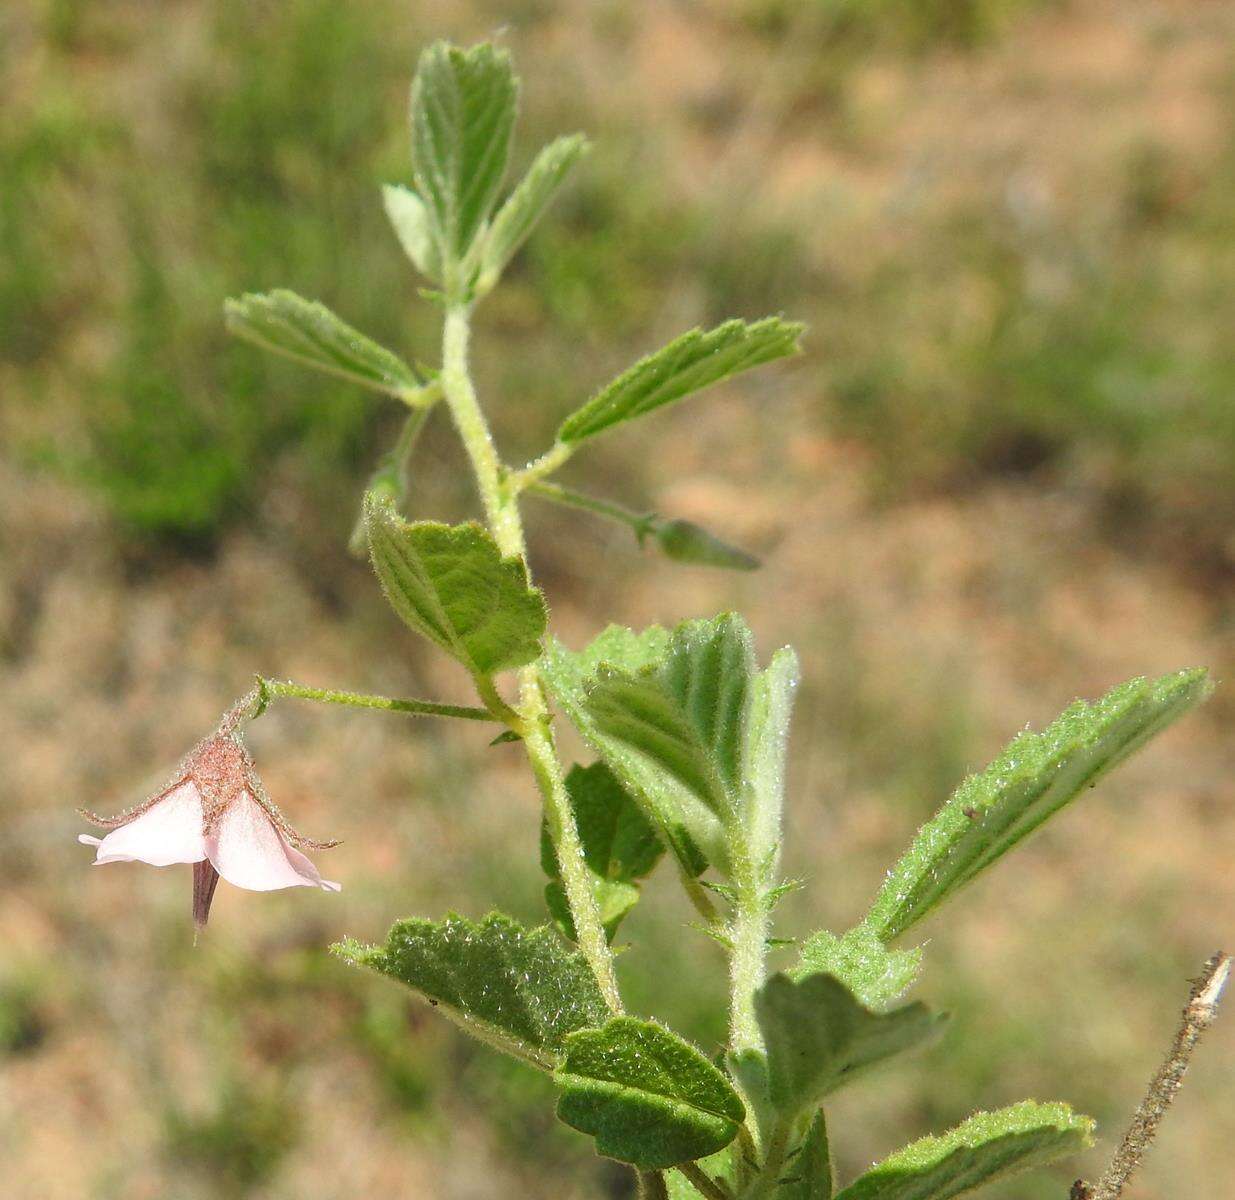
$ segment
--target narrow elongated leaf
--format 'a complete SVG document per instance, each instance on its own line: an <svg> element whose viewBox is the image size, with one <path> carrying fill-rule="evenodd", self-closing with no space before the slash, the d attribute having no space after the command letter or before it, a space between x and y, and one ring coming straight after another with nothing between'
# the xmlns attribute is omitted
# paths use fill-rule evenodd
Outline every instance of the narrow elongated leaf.
<svg viewBox="0 0 1235 1200"><path fill-rule="evenodd" d="M870 930L860 926L840 937L828 931L818 931L802 944L799 962L790 973L792 978L801 979L808 975L824 973L836 976L866 1007L879 1011L901 996L913 983L921 969L922 949L891 950Z"/></svg>
<svg viewBox="0 0 1235 1200"><path fill-rule="evenodd" d="M768 1096L779 1113L794 1117L881 1061L923 1044L939 1031L942 1018L916 1002L883 1014L866 1009L840 981L829 975L810 975L795 982L783 974L776 974L756 994L756 1013L767 1047Z"/></svg>
<svg viewBox="0 0 1235 1200"><path fill-rule="evenodd" d="M774 653L768 667L753 677L744 738L745 826L752 855L759 862L770 861L779 846L784 799L787 746L791 715L800 672L797 656L792 648L784 647Z"/></svg>
<svg viewBox="0 0 1235 1200"><path fill-rule="evenodd" d="M996 1182L1025 1169L1045 1165L1062 1156L1074 1154L1092 1144L1093 1121L1075 1113L1065 1104L1026 1101L994 1112L977 1114L944 1136L924 1138L908 1146L872 1168L839 1193L835 1200L946 1200L986 1184Z"/></svg>
<svg viewBox="0 0 1235 1200"><path fill-rule="evenodd" d="M662 1169L720 1151L733 1140L745 1115L743 1105L727 1079L695 1047L662 1026L628 1017L611 1019L603 1028L582 1030L567 1037L564 1058L554 1076L562 1091L557 1110L560 1120L595 1137L597 1153L647 1170Z"/></svg>
<svg viewBox="0 0 1235 1200"><path fill-rule="evenodd" d="M226 324L231 332L274 352L342 378L399 398L417 388L422 381L407 364L348 325L323 305L309 301L288 290L280 289L264 294L248 294L225 301Z"/></svg>
<svg viewBox="0 0 1235 1200"><path fill-rule="evenodd" d="M417 919L401 920L392 927L384 946L366 946L350 939L333 947L334 952L351 962L369 967L408 985L485 1043L548 1070L573 1031L602 1024L610 1013L583 955L564 946L548 926L527 930L510 918L494 912L478 924L453 913L440 922Z"/></svg>
<svg viewBox="0 0 1235 1200"><path fill-rule="evenodd" d="M410 260L424 276L434 282L442 282L442 268L438 243L432 218L420 197L411 189L396 185L385 185L382 190L384 208L402 248Z"/></svg>
<svg viewBox="0 0 1235 1200"><path fill-rule="evenodd" d="M650 874L665 851L664 846L650 822L603 762L586 767L573 766L565 781L573 809L594 894L608 937L612 939L621 921L639 899L638 881ZM559 927L569 938L576 938L573 920L560 877L559 866L547 828L542 825L541 864L551 881L546 888L546 902Z"/></svg>
<svg viewBox="0 0 1235 1200"><path fill-rule="evenodd" d="M444 259L461 261L493 208L506 169L510 139L517 108L517 86L508 53L487 43L464 49L439 41L423 51L412 86L411 105L413 167L418 193L432 214Z"/></svg>
<svg viewBox="0 0 1235 1200"><path fill-rule="evenodd" d="M503 557L491 535L475 523L453 526L432 522L406 523L385 500L371 494L365 500L365 521L372 562L389 602L405 623L446 650L475 674L484 675L525 664L538 656L548 617L541 592L528 584L526 568L521 560Z"/></svg>
<svg viewBox="0 0 1235 1200"><path fill-rule="evenodd" d="M1138 678L1115 688L1093 704L1078 700L1041 733L1023 732L982 773L970 776L920 832L886 880L866 919L866 927L887 942L911 927L1147 741L1208 695L1211 689L1203 670L1186 670L1153 680Z"/></svg>
<svg viewBox="0 0 1235 1200"><path fill-rule="evenodd" d="M776 1200L832 1200L834 1189L834 1173L824 1113L820 1110L813 1118L786 1169L776 1194Z"/></svg>
<svg viewBox="0 0 1235 1200"><path fill-rule="evenodd" d="M485 238L482 254L478 290L483 293L490 289L527 238L558 190L571 167L588 148L587 139L580 133L557 139L541 150L524 177L498 211Z"/></svg>
<svg viewBox="0 0 1235 1200"><path fill-rule="evenodd" d="M803 326L773 317L750 323L734 319L706 332L693 330L635 364L568 418L557 432L559 442L578 443L616 425L645 414L751 368L796 353Z"/></svg>

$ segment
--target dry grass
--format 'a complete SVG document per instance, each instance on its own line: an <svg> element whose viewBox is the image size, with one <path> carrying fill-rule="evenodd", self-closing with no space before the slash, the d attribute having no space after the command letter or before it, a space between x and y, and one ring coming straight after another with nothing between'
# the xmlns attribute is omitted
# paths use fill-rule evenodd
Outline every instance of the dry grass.
<svg viewBox="0 0 1235 1200"><path fill-rule="evenodd" d="M187 871L87 870L73 807L118 807L194 742L257 671L300 681L466 700L463 683L398 628L364 569L330 550L282 537L306 510L293 482L262 502L255 532L230 533L212 561L133 559L94 504L25 463L0 464L0 996L0 1155L11 1200L428 1197L621 1195L621 1180L546 1116L549 1094L490 1063L388 987L324 960L323 946L344 933L376 937L396 915L498 907L539 920L536 800L511 748L488 749L481 730L284 704L254 728L253 746L270 792L309 835L344 837L328 861L343 895L219 893L207 941L191 949ZM1221 684L1217 696L934 922L921 995L953 1010L956 1027L943 1047L841 1099L832 1120L847 1173L904 1139L1023 1095L1069 1099L1099 1116L1108 1147L1165 1047L1185 980L1232 930L1235 843L1229 593L1106 535L1091 493L1070 478L990 480L964 491L885 504L863 445L820 430L819 336L802 364L709 403L660 418L647 456L601 458L615 495L629 476L657 504L767 553L763 572L740 578L681 570L639 554L621 534L529 505L535 570L549 592L559 633L576 644L607 619L638 625L740 608L765 649L792 640L807 671L793 742L790 870L811 884L783 907L787 931L842 926L857 916L891 856L966 770L978 767L1017 729L1131 675L1207 663ZM755 196L795 214L818 204L839 218L808 252L841 271L864 251L852 228L898 238L887 198L916 155L942 162L928 198L1033 146L1060 182L1146 124L1198 148L1212 135L1211 78L1223 60L1209 5L1090 4L1030 20L1016 41L980 57L871 64L850 93L869 156L760 93L762 60L740 23L661 3L634 29L616 6L594 21L504 13L534 90L541 65L567 63L593 105L654 126L685 163L672 187L687 197L773 161ZM1142 1196L1219 1196L1235 1137L1235 1023L1218 1023L1138 1185ZM655 880L629 931L646 942L621 959L636 1006L652 1005L703 1041L716 1037L722 965L709 942L681 928L686 918L667 878ZM705 299L676 288L642 306L646 342L699 317ZM495 346L516 342L544 317L511 301L490 318ZM54 381L45 413L4 405L5 433L83 402ZM992 1200L1061 1198L1070 1180L1062 1174L991 1191ZM438 7L443 32L472 37L496 16ZM1147 73L1146 23L1185 29ZM424 480L460 501L452 459L431 458ZM734 104L754 117L713 135L698 114ZM704 988L680 989L686 962L708 972ZM503 419L516 438L530 436L521 407ZM482 370L491 389L502 376L482 341ZM534 1176L528 1147L543 1148L549 1165ZM176 10L190 40L197 7ZM523 848L526 868L508 868L510 848ZM1049 136L1075 117L1084 134ZM596 358L581 385L614 365Z"/></svg>

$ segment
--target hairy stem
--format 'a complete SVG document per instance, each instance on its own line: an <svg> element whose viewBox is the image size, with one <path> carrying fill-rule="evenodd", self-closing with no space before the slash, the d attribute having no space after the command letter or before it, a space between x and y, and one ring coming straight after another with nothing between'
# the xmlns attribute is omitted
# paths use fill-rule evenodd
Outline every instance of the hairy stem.
<svg viewBox="0 0 1235 1200"><path fill-rule="evenodd" d="M557 504L589 512L632 529L640 539L652 531L654 517L650 514L637 512L617 503L593 496L559 484L537 481L528 485L526 491L530 494Z"/></svg>
<svg viewBox="0 0 1235 1200"><path fill-rule="evenodd" d="M776 1126L768 1140L763 1161L758 1173L747 1190L742 1193L742 1200L758 1200L775 1192L785 1163L792 1131L792 1122L782 1119Z"/></svg>
<svg viewBox="0 0 1235 1200"><path fill-rule="evenodd" d="M565 463L574 454L574 446L558 441L546 452L513 476L515 490L520 491L547 477Z"/></svg>
<svg viewBox="0 0 1235 1200"><path fill-rule="evenodd" d="M683 1163L674 1168L685 1177L700 1194L710 1200L731 1200L729 1191L709 1176L694 1162Z"/></svg>
<svg viewBox="0 0 1235 1200"><path fill-rule="evenodd" d="M610 950L593 892L562 770L548 725L543 690L535 663L520 670L520 702L509 723L518 732L543 799L547 826L553 842L580 949L589 963L609 1007L615 1014L623 1011ZM472 383L468 363L470 314L468 306L454 302L447 309L443 337L443 361L440 379L448 407L471 462L488 524L503 555L518 557L526 563L526 546L516 492L507 486L506 476Z"/></svg>
<svg viewBox="0 0 1235 1200"><path fill-rule="evenodd" d="M755 995L766 979L766 958L770 919L765 895L758 882L755 864L749 860L749 853L734 854L734 880L736 895L731 926L730 1051L736 1053L748 1050L764 1051L764 1040L756 1017L754 1001ZM731 839L735 846L741 846L741 839Z"/></svg>
<svg viewBox="0 0 1235 1200"><path fill-rule="evenodd" d="M1197 1042L1215 1018L1219 999L1231 970L1231 956L1220 952L1209 959L1200 977L1193 982L1189 998L1169 1053L1153 1079L1145 1096L1107 1171L1094 1187L1078 1184L1072 1192L1089 1200L1119 1200L1125 1187L1151 1144L1161 1121L1180 1088Z"/></svg>
<svg viewBox="0 0 1235 1200"><path fill-rule="evenodd" d="M493 721L497 719L488 709L484 708L444 704L416 699L392 698L379 695L310 687L291 682L268 679L259 676L257 680L258 713L265 710L271 700L279 698L296 698L351 707L382 710L418 716L436 716L478 721Z"/></svg>
<svg viewBox="0 0 1235 1200"><path fill-rule="evenodd" d="M382 457L366 486L366 494L375 489L392 498L397 509L401 509L407 500L409 461L421 431L433 407L432 402L410 408L395 445ZM360 558L368 557L368 541L362 506L348 542L349 552Z"/></svg>

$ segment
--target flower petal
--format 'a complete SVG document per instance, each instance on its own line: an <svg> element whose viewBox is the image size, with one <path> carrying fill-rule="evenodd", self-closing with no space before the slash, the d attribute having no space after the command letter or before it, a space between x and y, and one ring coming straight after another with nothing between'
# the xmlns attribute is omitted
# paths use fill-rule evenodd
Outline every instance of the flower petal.
<svg viewBox="0 0 1235 1200"><path fill-rule="evenodd" d="M275 827L266 811L246 791L229 805L220 818L216 829L206 840L207 855L220 876L235 886L250 890L265 891L297 886L314 886L333 891L340 890L340 884L323 880L313 863L291 845Z"/></svg>
<svg viewBox="0 0 1235 1200"><path fill-rule="evenodd" d="M129 861L140 861L156 866L198 862L206 857L202 804L197 787L190 779L170 791L135 819L113 830L102 839L80 834L79 842L97 847L95 864Z"/></svg>

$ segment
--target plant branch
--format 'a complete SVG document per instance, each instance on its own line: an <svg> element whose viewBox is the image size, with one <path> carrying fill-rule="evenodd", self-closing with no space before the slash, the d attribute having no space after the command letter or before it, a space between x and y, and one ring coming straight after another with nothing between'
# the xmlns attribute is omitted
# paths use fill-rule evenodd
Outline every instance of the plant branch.
<svg viewBox="0 0 1235 1200"><path fill-rule="evenodd" d="M757 1200L775 1191L786 1160L793 1122L782 1118L777 1123L768 1139L763 1162L748 1189L742 1193L742 1200Z"/></svg>
<svg viewBox="0 0 1235 1200"><path fill-rule="evenodd" d="M730 1192L718 1182L705 1173L696 1162L689 1162L678 1165L675 1169L685 1177L700 1194L710 1200L732 1200Z"/></svg>
<svg viewBox="0 0 1235 1200"><path fill-rule="evenodd" d="M257 707L254 716L260 715L275 698L296 698L351 707L397 712L415 716L431 716L448 717L477 721L496 721L489 709L445 704L416 699L391 698L379 695L310 687L291 682L268 679L257 676Z"/></svg>
<svg viewBox="0 0 1235 1200"><path fill-rule="evenodd" d="M556 853L562 882L581 950L589 964L609 1008L617 1015L623 1012L611 952L594 895L578 829L549 725L543 689L535 663L520 669L520 708L510 714L507 724L519 734L543 800L547 827ZM443 363L440 378L454 423L471 462L488 523L502 555L520 558L526 565L526 547L516 489L510 488L471 380L468 363L471 312L465 304L453 303L447 308L443 334ZM491 708L497 698L495 693L484 697Z"/></svg>
<svg viewBox="0 0 1235 1200"><path fill-rule="evenodd" d="M736 892L733 915L729 930L731 942L730 1051L736 1053L748 1050L764 1051L764 1040L755 1012L754 995L766 979L766 959L770 920L766 898L757 878L757 869L741 837L730 838L734 850L733 877Z"/></svg>
<svg viewBox="0 0 1235 1200"><path fill-rule="evenodd" d="M558 441L550 449L512 476L512 486L516 492L524 490L556 471L573 455L575 447L570 444Z"/></svg>
<svg viewBox="0 0 1235 1200"><path fill-rule="evenodd" d="M1109 1167L1096 1185L1090 1186L1080 1181L1073 1187L1073 1196L1081 1200L1119 1200L1127 1183L1139 1165L1154 1139L1159 1125L1178 1092L1198 1041L1215 1018L1219 1000L1230 973L1232 958L1219 951L1209 959L1201 975L1193 981L1188 1001L1169 1053L1153 1079Z"/></svg>
<svg viewBox="0 0 1235 1200"><path fill-rule="evenodd" d="M409 461L423 427L433 406L432 402L413 407L408 412L395 444L379 461L366 486L366 493L377 489L392 498L397 509L402 508L407 499ZM349 551L357 557L368 557L367 535L362 506L362 511L356 522L349 540ZM437 387L436 380L432 386Z"/></svg>
<svg viewBox="0 0 1235 1200"><path fill-rule="evenodd" d="M533 481L527 485L525 490L530 494L562 506L587 511L632 529L640 540L651 532L655 518L654 514L640 513L614 502L595 497L558 484L540 481Z"/></svg>

